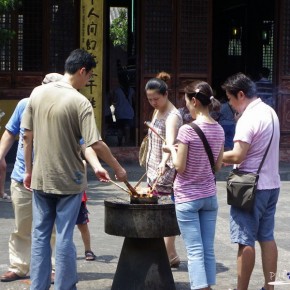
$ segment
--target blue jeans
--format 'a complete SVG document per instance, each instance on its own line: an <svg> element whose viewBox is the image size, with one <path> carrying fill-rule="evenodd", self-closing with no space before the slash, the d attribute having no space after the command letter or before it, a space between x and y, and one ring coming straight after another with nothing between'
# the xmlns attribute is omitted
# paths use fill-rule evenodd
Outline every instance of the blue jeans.
<svg viewBox="0 0 290 290"><path fill-rule="evenodd" d="M76 252L73 240L73 233L81 202L82 197L82 193L71 195L62 195L48 194L42 191L33 190L33 213L32 236L31 262L30 275L32 284L30 290L46 290L50 288L51 278L51 250L50 243L51 235L54 224L56 228L55 273L55 279L54 290L74 290L78 281L77 275L76 258Z"/></svg>
<svg viewBox="0 0 290 290"><path fill-rule="evenodd" d="M180 231L186 247L187 252L189 277L191 289L198 289L213 285L216 283L216 266L214 248L214 240L218 206L216 195L207 198L195 200L190 202L176 204L176 213Z"/></svg>

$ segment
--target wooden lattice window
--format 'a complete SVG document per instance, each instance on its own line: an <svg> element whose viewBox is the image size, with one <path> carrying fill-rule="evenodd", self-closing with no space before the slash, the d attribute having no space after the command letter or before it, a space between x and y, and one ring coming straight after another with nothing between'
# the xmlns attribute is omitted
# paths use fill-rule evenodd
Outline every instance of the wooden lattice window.
<svg viewBox="0 0 290 290"><path fill-rule="evenodd" d="M78 26L79 1L67 0L54 0L50 1L28 0L23 0L21 5L18 10L10 14L0 15L0 28L9 29L15 31L15 37L4 45L0 47L0 71L18 71L29 72L58 71L62 72L64 67L64 62L66 58L72 50L78 47L79 31Z"/></svg>
<svg viewBox="0 0 290 290"><path fill-rule="evenodd" d="M34 0L26 0L22 2L24 7L18 16L18 48L17 46L18 59L17 66L18 70L29 71L41 71L42 67L42 51L43 45L42 41L43 27L42 14L44 1Z"/></svg>
<svg viewBox="0 0 290 290"><path fill-rule="evenodd" d="M285 76L289 76L290 74L290 49L289 51L290 43L290 2L289 0L285 0L284 3L284 8L282 12L284 14L282 18L284 20L283 23L282 29L283 31L283 64L282 62L283 74Z"/></svg>
<svg viewBox="0 0 290 290"><path fill-rule="evenodd" d="M263 22L263 26L265 29L264 28L262 33L263 47L263 54L262 65L263 67L267 67L270 71L269 79L272 80L273 78L273 69L274 49L274 21L270 20L271 21L265 20Z"/></svg>
<svg viewBox="0 0 290 290"><path fill-rule="evenodd" d="M5 45L0 48L1 58L1 62L0 71L39 71L41 67L42 49L42 43L41 39L42 29L42 1L34 0L27 0L22 2L22 4L17 11L15 11L10 14L1 15L1 28L11 30L15 32L15 37L11 40L5 43Z"/></svg>
<svg viewBox="0 0 290 290"><path fill-rule="evenodd" d="M53 0L50 7L50 14L51 22L49 26L50 28L50 46L49 55L50 53L49 71L63 71L64 67L64 62L67 57L72 50L79 47L78 40L78 18L79 8L78 1L66 0Z"/></svg>
<svg viewBox="0 0 290 290"><path fill-rule="evenodd" d="M0 47L0 71L7 71L11 70L11 41L7 41L4 45L3 42ZM4 30L11 30L12 26L11 19L12 18L10 14L2 14L4 15L0 15L0 28Z"/></svg>
<svg viewBox="0 0 290 290"><path fill-rule="evenodd" d="M155 74L161 70L164 70L169 72L172 71L172 60L173 38L173 32L172 5L171 1L167 0L162 0L158 1L152 0L146 0L144 4L144 11L141 12L144 13L144 39L146 40L144 44L144 72L149 74L151 73Z"/></svg>
<svg viewBox="0 0 290 290"><path fill-rule="evenodd" d="M206 73L208 68L208 46L212 44L208 42L209 36L209 16L209 0L194 0L196 1L188 0L183 0L180 6L180 52L179 56L180 60L180 70L183 73Z"/></svg>

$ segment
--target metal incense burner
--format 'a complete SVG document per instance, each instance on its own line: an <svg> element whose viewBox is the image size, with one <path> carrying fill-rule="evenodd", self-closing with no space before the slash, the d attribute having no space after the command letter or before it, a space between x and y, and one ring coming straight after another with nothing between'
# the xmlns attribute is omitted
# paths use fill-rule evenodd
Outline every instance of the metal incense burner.
<svg viewBox="0 0 290 290"><path fill-rule="evenodd" d="M168 200L157 204L134 204L122 199L109 199L104 201L105 209L105 231L107 234L125 237L113 283L111 290L176 290L172 273L167 255L163 237L179 235L180 233L176 218L175 209L175 205Z"/></svg>

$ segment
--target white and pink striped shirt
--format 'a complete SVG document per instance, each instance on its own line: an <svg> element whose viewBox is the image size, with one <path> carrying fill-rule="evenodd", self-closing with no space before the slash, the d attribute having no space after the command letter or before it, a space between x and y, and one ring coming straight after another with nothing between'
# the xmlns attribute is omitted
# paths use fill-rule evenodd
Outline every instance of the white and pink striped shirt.
<svg viewBox="0 0 290 290"><path fill-rule="evenodd" d="M181 174L177 174L174 184L174 194L176 203L182 203L212 196L216 194L216 190L215 177L212 171L209 159L201 140L192 127L188 125L183 125L179 130L177 140L182 143L188 145L188 153L185 171ZM212 124L203 122L196 120L195 122L201 129L205 135L213 153L215 163L223 146L225 138L223 129L217 122Z"/></svg>

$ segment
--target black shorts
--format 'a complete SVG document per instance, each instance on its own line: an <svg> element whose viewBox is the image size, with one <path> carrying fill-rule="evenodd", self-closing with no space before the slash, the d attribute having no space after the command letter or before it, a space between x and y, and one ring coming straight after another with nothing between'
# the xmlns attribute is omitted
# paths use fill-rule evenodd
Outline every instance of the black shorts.
<svg viewBox="0 0 290 290"><path fill-rule="evenodd" d="M82 201L84 202L81 202L81 204L79 212L77 219L76 224L87 224L89 222L88 215L88 210L86 206L86 202Z"/></svg>

